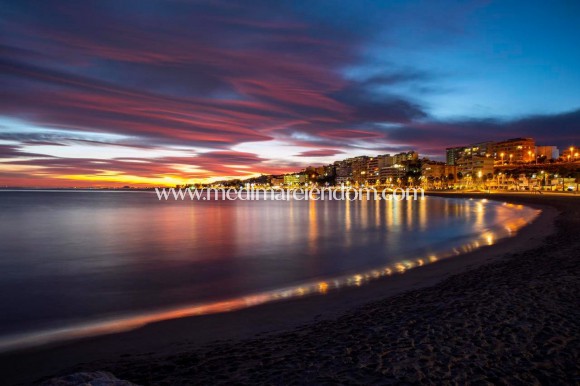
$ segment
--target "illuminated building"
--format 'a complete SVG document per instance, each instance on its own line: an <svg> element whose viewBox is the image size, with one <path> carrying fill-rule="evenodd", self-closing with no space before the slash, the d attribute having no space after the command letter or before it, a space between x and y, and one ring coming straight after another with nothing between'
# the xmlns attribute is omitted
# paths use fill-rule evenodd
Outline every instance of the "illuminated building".
<svg viewBox="0 0 580 386"><path fill-rule="evenodd" d="M380 176L379 158L377 157L371 157L368 161L367 176L366 180L368 184L374 184L379 180Z"/></svg>
<svg viewBox="0 0 580 386"><path fill-rule="evenodd" d="M284 175L284 184L288 186L298 186L306 183L307 181L307 175L305 174L299 173L301 174L292 174Z"/></svg>
<svg viewBox="0 0 580 386"><path fill-rule="evenodd" d="M337 161L334 163L336 178L336 185L346 184L351 181L352 173L352 168L351 159L345 159L347 160Z"/></svg>
<svg viewBox="0 0 580 386"><path fill-rule="evenodd" d="M561 158L565 161L576 161L580 159L580 148L579 150L577 146L571 146L562 151Z"/></svg>
<svg viewBox="0 0 580 386"><path fill-rule="evenodd" d="M457 160L457 172L462 174L464 177L469 176L474 177L481 177L486 176L493 173L494 160L490 157L474 155L475 156L466 156L462 157Z"/></svg>
<svg viewBox="0 0 580 386"><path fill-rule="evenodd" d="M426 178L429 179L433 178L448 179L451 174L455 180L457 172L457 167L454 165L448 165L443 162L431 161L427 161L422 163L421 170L421 175Z"/></svg>
<svg viewBox="0 0 580 386"><path fill-rule="evenodd" d="M361 156L357 157L351 158L352 162L351 164L352 168L352 179L353 183L361 185L366 183L367 176L368 170L368 166L370 158L367 156Z"/></svg>
<svg viewBox="0 0 580 386"><path fill-rule="evenodd" d="M466 147L464 151L463 156L472 156L489 157L493 155L494 150L495 142L487 141L488 142L483 142L472 144Z"/></svg>
<svg viewBox="0 0 580 386"><path fill-rule="evenodd" d="M493 153L495 160L503 164L524 163L535 161L535 141L531 138L515 138L513 139L509 139L505 141L498 142L493 145Z"/></svg>
<svg viewBox="0 0 580 386"><path fill-rule="evenodd" d="M408 151L410 152L405 152L399 153L393 156L393 164L402 164L406 162L407 161L417 161L419 157L418 158L418 153L415 151Z"/></svg>
<svg viewBox="0 0 580 386"><path fill-rule="evenodd" d="M455 147L447 148L446 151L446 163L449 165L456 165L456 161L462 156L465 149L466 149L465 145L460 147Z"/></svg>
<svg viewBox="0 0 580 386"><path fill-rule="evenodd" d="M379 174L380 180L383 182L391 181L395 181L399 178L405 177L406 172L404 166L400 164L394 164L394 165L386 167L381 168Z"/></svg>

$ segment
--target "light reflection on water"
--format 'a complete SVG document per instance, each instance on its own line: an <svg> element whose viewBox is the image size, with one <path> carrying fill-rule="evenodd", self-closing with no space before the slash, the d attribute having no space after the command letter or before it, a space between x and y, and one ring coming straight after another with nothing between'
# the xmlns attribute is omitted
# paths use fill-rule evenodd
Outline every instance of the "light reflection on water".
<svg viewBox="0 0 580 386"><path fill-rule="evenodd" d="M373 279L403 273L410 269L479 248L511 235L534 218L540 212L523 206L475 200L428 198L422 201L396 202L204 202L152 202L151 195L134 193L119 195L79 193L70 201L67 197L33 193L16 196L3 194L0 231L7 242L0 245L1 265L4 273L0 285L0 304L9 316L1 325L0 350L71 338L132 329L152 322L181 317L230 311L277 300L327 292L340 287L359 286Z"/></svg>

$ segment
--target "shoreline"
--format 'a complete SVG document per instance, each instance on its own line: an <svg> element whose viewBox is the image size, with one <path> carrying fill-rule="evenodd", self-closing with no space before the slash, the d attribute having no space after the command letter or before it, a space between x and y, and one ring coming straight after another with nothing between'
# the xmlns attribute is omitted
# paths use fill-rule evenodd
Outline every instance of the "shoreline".
<svg viewBox="0 0 580 386"><path fill-rule="evenodd" d="M439 284L450 277L472 271L477 268L502 259L508 252L512 254L540 247L548 235L553 236L556 229L553 224L558 214L549 201L560 200L553 197L509 194L505 195L437 193L436 196L465 198L474 197L496 199L524 204L534 207L541 206L542 212L534 222L520 230L515 237L506 238L491 246L483 247L475 251L410 270L404 274L377 279L362 286L335 290L323 296L319 295L270 303L232 312L170 320L148 325L136 330L110 335L84 339L60 345L54 345L0 355L5 379L9 383L27 382L68 371L79 363L109 360L113 358L123 358L142 352L155 352L154 356L172 355L178 352L196 351L217 340L233 342L243 342L254 339L269 339L285 332L294 330L299 327L311 326L326 322L332 322L346 313L356 312L360 308L373 302L382 301L410 292L428 288ZM566 202L574 198L563 198Z"/></svg>
<svg viewBox="0 0 580 386"><path fill-rule="evenodd" d="M475 233L467 240L446 242L444 248L411 254L387 264L361 268L355 272L344 273L333 276L316 278L273 289L260 291L214 301L201 302L137 313L127 313L108 318L95 319L33 332L13 335L0 338L0 354L15 352L51 345L62 345L76 340L121 333L141 328L150 324L163 322L169 320L235 311L268 303L323 294L343 288L364 286L378 278L404 274L415 268L475 251L483 246L497 244L500 240L516 236L522 228L535 221L541 210L528 207L523 208L517 205L507 205L498 201L490 203L485 199L475 199L471 205L492 206L489 210L511 212L510 216L501 222L489 224L483 229L483 233Z"/></svg>

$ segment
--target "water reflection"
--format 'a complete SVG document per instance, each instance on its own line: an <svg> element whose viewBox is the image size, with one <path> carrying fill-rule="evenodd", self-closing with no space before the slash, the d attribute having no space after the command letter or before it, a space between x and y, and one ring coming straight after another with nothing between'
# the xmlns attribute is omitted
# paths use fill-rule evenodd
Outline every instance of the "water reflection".
<svg viewBox="0 0 580 386"><path fill-rule="evenodd" d="M336 288L361 285L377 278L394 275L458 254L496 243L499 239L511 235L535 217L538 211L516 205L474 200L429 199L422 201L351 201L169 203L152 204L148 201L93 195L89 198L79 195L77 204L53 199L48 210L39 207L37 198L22 202L20 210L11 200L0 201L0 221L0 232L8 242L0 245L4 277L0 282L0 304L11 322L0 322L4 336L0 337L0 349L129 329L156 321L186 316L224 312L276 300L317 293L324 294ZM43 245L42 250L30 249L28 245ZM117 315L112 319L103 319L103 315ZM52 329L56 325L69 327Z"/></svg>
<svg viewBox="0 0 580 386"><path fill-rule="evenodd" d="M309 246L311 253L317 253L318 239L319 236L318 231L318 223L319 219L317 215L317 205L318 201L309 201L309 242Z"/></svg>

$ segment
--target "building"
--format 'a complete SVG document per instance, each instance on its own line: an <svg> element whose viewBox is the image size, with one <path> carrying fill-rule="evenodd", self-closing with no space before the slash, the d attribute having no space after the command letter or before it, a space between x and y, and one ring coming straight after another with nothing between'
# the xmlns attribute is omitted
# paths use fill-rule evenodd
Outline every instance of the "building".
<svg viewBox="0 0 580 386"><path fill-rule="evenodd" d="M326 177L334 177L336 174L336 169L334 164L324 165L324 171L323 175Z"/></svg>
<svg viewBox="0 0 580 386"><path fill-rule="evenodd" d="M482 142L468 145L463 152L463 156L474 156L489 157L493 155L495 143L496 142L489 141L485 142Z"/></svg>
<svg viewBox="0 0 580 386"><path fill-rule="evenodd" d="M367 176L366 180L367 184L374 184L379 180L380 176L379 158L377 157L372 157L368 159Z"/></svg>
<svg viewBox="0 0 580 386"><path fill-rule="evenodd" d="M446 165L445 167L444 176L449 180L457 180L457 166L453 165Z"/></svg>
<svg viewBox="0 0 580 386"><path fill-rule="evenodd" d="M415 151L408 151L410 152L405 152L399 153L393 156L393 164L402 164L408 161L417 161L419 157L418 153Z"/></svg>
<svg viewBox="0 0 580 386"><path fill-rule="evenodd" d="M442 162L432 161L427 161L422 163L421 172L422 177L429 179L440 178L444 176L446 164Z"/></svg>
<svg viewBox="0 0 580 386"><path fill-rule="evenodd" d="M460 147L455 147L447 148L446 151L446 161L447 165L456 165L456 161L462 156L463 156L463 152L465 151L466 147L462 146Z"/></svg>
<svg viewBox="0 0 580 386"><path fill-rule="evenodd" d="M345 160L335 162L334 165L336 176L335 180L337 185L346 184L351 181L352 175L352 163L350 158Z"/></svg>
<svg viewBox="0 0 580 386"><path fill-rule="evenodd" d="M473 155L475 156L462 157L457 160L457 174L461 173L463 177L481 178L490 174L493 174L494 159L492 157Z"/></svg>
<svg viewBox="0 0 580 386"><path fill-rule="evenodd" d="M575 161L580 159L580 148L579 150L577 146L572 146L562 151L561 158L565 161Z"/></svg>
<svg viewBox="0 0 580 386"><path fill-rule="evenodd" d="M491 157L493 154L495 142L489 141L484 142L476 143L465 146L448 148L446 150L446 163L449 165L456 165L458 159L462 157L477 156L486 156Z"/></svg>
<svg viewBox="0 0 580 386"><path fill-rule="evenodd" d="M424 180L428 180L430 181L439 178L439 179L445 176L445 166L446 166L444 162L428 161L423 163L421 166L421 175Z"/></svg>
<svg viewBox="0 0 580 386"><path fill-rule="evenodd" d="M284 184L284 176L282 175L273 175L270 180L270 184L273 186L280 186Z"/></svg>
<svg viewBox="0 0 580 386"><path fill-rule="evenodd" d="M535 141L531 138L516 138L512 139L509 139L505 141L498 142L493 145L493 155L495 159L500 165L507 164L518 164L527 163L535 161Z"/></svg>
<svg viewBox="0 0 580 386"><path fill-rule="evenodd" d="M381 168L379 173L380 181L383 183L394 183L400 178L404 178L406 174L405 167L399 164L395 165Z"/></svg>
<svg viewBox="0 0 580 386"><path fill-rule="evenodd" d="M559 149L555 146L536 146L536 158L542 158L546 160L555 160L559 158L560 156Z"/></svg>
<svg viewBox="0 0 580 386"><path fill-rule="evenodd" d="M394 165L394 157L389 154L382 154L384 155L379 155L376 157L378 161L378 166L379 170L384 167L388 167Z"/></svg>
<svg viewBox="0 0 580 386"><path fill-rule="evenodd" d="M298 174L292 174L284 175L284 184L288 186L299 186L305 184L307 181L307 175L302 173Z"/></svg>
<svg viewBox="0 0 580 386"><path fill-rule="evenodd" d="M308 166L307 168L303 169L301 173L306 175L306 182L313 183L315 183L320 175L319 171L322 170L323 172L323 167L318 167Z"/></svg>
<svg viewBox="0 0 580 386"><path fill-rule="evenodd" d="M315 167L314 170L316 173L316 174L320 175L324 175L325 173L325 167L323 166L317 166L319 167Z"/></svg>
<svg viewBox="0 0 580 386"><path fill-rule="evenodd" d="M408 161L404 161L403 164L406 173L407 173L411 176L417 176L417 177L421 175L421 173L423 161L418 159L416 160Z"/></svg>
<svg viewBox="0 0 580 386"><path fill-rule="evenodd" d="M367 180L368 166L370 157L366 156L360 156L350 159L352 160L351 164L352 172L352 182L355 184L361 185L365 184Z"/></svg>
<svg viewBox="0 0 580 386"><path fill-rule="evenodd" d="M457 173L457 167L454 165L448 165L443 162L431 161L427 161L422 163L421 170L421 174L424 178L431 179L437 179L435 178L444 179L449 179L449 176L452 175L454 180Z"/></svg>
<svg viewBox="0 0 580 386"><path fill-rule="evenodd" d="M454 165L448 165L444 162L430 161L426 160L422 162L421 168L422 184L426 189L446 187L454 184L457 180L457 167Z"/></svg>

